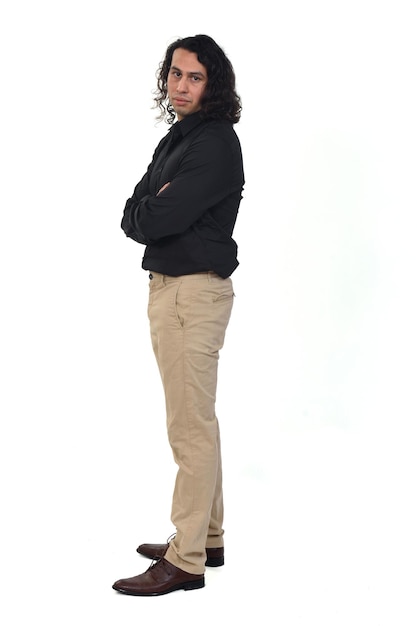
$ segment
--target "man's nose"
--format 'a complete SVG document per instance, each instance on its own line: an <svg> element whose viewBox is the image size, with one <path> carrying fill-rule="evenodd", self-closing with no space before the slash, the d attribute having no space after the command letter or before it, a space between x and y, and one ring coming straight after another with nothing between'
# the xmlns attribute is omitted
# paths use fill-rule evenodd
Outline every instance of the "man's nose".
<svg viewBox="0 0 417 626"><path fill-rule="evenodd" d="M177 91L183 93L187 91L187 78L184 76L182 76L178 82L177 87Z"/></svg>

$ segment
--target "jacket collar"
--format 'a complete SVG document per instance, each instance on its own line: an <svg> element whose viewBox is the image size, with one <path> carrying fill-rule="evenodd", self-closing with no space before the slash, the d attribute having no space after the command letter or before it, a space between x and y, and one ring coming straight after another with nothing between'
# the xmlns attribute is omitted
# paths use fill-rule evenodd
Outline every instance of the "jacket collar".
<svg viewBox="0 0 417 626"><path fill-rule="evenodd" d="M173 134L173 138L175 139L180 136L184 137L202 122L202 119L198 111L190 115L185 116L181 121L177 121L171 128L170 130Z"/></svg>

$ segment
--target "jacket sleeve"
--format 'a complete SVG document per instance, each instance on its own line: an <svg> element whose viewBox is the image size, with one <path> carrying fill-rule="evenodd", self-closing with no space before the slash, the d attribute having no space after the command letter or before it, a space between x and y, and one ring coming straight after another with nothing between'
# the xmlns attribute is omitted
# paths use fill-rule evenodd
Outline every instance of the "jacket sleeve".
<svg viewBox="0 0 417 626"><path fill-rule="evenodd" d="M121 226L127 237L129 237L140 243L146 244L147 243L142 234L133 227L131 221L131 216L138 208L141 201L150 198L149 187L149 173L150 165L148 170L139 183L135 187L133 195L126 201Z"/></svg>
<svg viewBox="0 0 417 626"><path fill-rule="evenodd" d="M162 139L159 143L154 152L151 163L148 166L146 173L135 187L133 194L127 201L125 205L121 226L126 235L139 243L147 244L143 234L133 225L132 218L139 209L140 202L147 200L151 196L150 185L150 179L155 161L166 139Z"/></svg>
<svg viewBox="0 0 417 626"><path fill-rule="evenodd" d="M229 142L213 130L200 134L184 152L177 170L170 180L161 180L161 186L167 182L171 184L159 195L144 195L139 202L131 206L129 218L131 227L136 236L144 243L148 244L166 237L183 233L199 220L204 213L238 188L238 176L233 176L233 160Z"/></svg>

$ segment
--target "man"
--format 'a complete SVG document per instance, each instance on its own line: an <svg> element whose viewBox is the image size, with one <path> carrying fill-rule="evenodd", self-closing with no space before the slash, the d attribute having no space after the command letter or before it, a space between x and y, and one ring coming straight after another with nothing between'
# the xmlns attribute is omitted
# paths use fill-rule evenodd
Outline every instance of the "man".
<svg viewBox="0 0 417 626"><path fill-rule="evenodd" d="M122 224L125 235L146 246L141 267L149 272L149 317L152 343L165 393L168 437L178 469L172 504L172 521L176 529L175 537L167 544L141 544L137 552L156 560L144 574L115 582L113 588L120 592L133 595L160 595L179 589L195 589L203 587L205 566L219 566L224 564L222 478L219 429L215 409L218 358L231 312L234 294L230 276L238 265L236 244L232 238L244 182L240 144L232 126L240 120L240 101L235 89L235 77L232 65L221 48L207 35L198 35L177 40L169 46L158 74L158 90L155 100L161 111L160 119L166 118L172 127L156 148L151 164L126 204Z"/></svg>

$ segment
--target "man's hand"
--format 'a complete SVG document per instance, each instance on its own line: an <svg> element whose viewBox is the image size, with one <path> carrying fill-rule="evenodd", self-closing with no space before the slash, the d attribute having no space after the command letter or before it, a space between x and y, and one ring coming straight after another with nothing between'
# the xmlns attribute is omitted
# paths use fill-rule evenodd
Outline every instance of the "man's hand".
<svg viewBox="0 0 417 626"><path fill-rule="evenodd" d="M166 182L168 183L164 184L158 192L157 195L160 195L170 184L170 182Z"/></svg>

